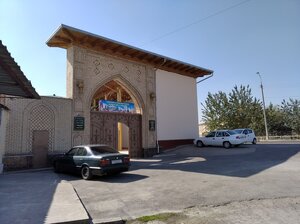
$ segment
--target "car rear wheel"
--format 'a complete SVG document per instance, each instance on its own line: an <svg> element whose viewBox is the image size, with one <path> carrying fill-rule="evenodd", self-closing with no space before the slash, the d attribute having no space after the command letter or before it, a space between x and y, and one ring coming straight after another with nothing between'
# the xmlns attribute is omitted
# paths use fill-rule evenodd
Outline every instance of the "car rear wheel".
<svg viewBox="0 0 300 224"><path fill-rule="evenodd" d="M230 142L227 141L223 143L223 147L227 149L229 149L231 146Z"/></svg>
<svg viewBox="0 0 300 224"><path fill-rule="evenodd" d="M256 144L257 143L257 139L255 137L252 142L252 144Z"/></svg>
<svg viewBox="0 0 300 224"><path fill-rule="evenodd" d="M197 141L197 147L203 147L204 145L202 141Z"/></svg>
<svg viewBox="0 0 300 224"><path fill-rule="evenodd" d="M93 175L89 167L87 166L83 166L81 169L81 175L84 180L88 180L92 179Z"/></svg>

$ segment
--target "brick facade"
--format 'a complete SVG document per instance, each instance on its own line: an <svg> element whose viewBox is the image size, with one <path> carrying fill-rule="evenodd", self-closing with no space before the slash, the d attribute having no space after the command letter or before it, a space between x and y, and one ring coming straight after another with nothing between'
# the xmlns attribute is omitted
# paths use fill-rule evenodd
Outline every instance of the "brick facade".
<svg viewBox="0 0 300 224"><path fill-rule="evenodd" d="M9 120L6 131L5 148L4 156L3 158L4 170L9 170L21 168L32 168L32 134L34 130L45 130L49 131L49 140L48 144L49 154L64 152L71 147L71 130L72 126L71 121L71 115L72 101L71 99L52 97L42 97L42 100L22 99L7 99L5 103L9 110Z"/></svg>
<svg viewBox="0 0 300 224"><path fill-rule="evenodd" d="M79 115L85 117L86 123L86 127L84 131L72 131L72 140L73 144L86 144L90 142L90 116L92 97L99 88L112 80L114 80L121 84L133 98L135 105L141 112L142 116L142 148L152 148L156 146L156 131L149 131L148 125L150 120L156 120L156 100L150 97L151 94L156 93L156 80L154 67L140 63L132 62L116 57L109 56L102 53L74 46L67 49L67 96L73 99L73 116Z"/></svg>

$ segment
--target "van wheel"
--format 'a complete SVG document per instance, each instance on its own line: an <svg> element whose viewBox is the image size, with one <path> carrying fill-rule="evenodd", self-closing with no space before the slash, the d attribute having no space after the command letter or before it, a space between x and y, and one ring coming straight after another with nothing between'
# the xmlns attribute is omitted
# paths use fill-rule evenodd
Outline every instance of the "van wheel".
<svg viewBox="0 0 300 224"><path fill-rule="evenodd" d="M91 171L88 166L83 166L81 169L81 175L84 180L88 180L92 179L93 175Z"/></svg>
<svg viewBox="0 0 300 224"><path fill-rule="evenodd" d="M197 141L197 147L203 147L204 145L202 141Z"/></svg>
<svg viewBox="0 0 300 224"><path fill-rule="evenodd" d="M257 143L257 139L255 137L252 142L252 144L256 144Z"/></svg>
<svg viewBox="0 0 300 224"><path fill-rule="evenodd" d="M227 141L223 143L223 147L227 149L229 149L231 146L230 142Z"/></svg>

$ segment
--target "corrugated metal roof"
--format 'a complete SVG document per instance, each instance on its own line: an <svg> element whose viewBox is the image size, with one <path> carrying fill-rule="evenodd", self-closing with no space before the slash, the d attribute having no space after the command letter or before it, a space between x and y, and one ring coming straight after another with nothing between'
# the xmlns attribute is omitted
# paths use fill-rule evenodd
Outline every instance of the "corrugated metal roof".
<svg viewBox="0 0 300 224"><path fill-rule="evenodd" d="M119 42L97 35L84 31L68 26L62 24L49 39L46 43L51 47L55 47L68 48L74 45L86 48L113 56L123 58L127 60L133 61L150 65L163 70L195 78L204 76L212 74L214 71L197 66L164 56L141 49Z"/></svg>
<svg viewBox="0 0 300 224"><path fill-rule="evenodd" d="M18 65L11 56L6 47L3 45L1 39L0 42L0 94L2 94L14 96L18 96L27 98L31 98L40 99L39 95L32 86L30 82L23 73Z"/></svg>

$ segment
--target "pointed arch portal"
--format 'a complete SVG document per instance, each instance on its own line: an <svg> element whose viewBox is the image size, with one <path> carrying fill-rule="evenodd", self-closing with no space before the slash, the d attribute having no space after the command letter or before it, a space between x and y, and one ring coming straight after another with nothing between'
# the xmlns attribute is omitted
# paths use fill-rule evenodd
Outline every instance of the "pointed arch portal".
<svg viewBox="0 0 300 224"><path fill-rule="evenodd" d="M132 158L143 157L142 146L142 129L141 125L142 119L142 109L141 105L131 92L119 82L116 80L111 80L106 83L96 90L92 98L91 107L91 129L90 142L93 144L106 144L118 149L122 150L122 141L119 137L122 133L124 125L128 127L128 150L129 154ZM103 103L111 104L115 103L121 106L127 104L134 105L133 111L124 110L118 111L119 110L109 111L103 110Z"/></svg>

